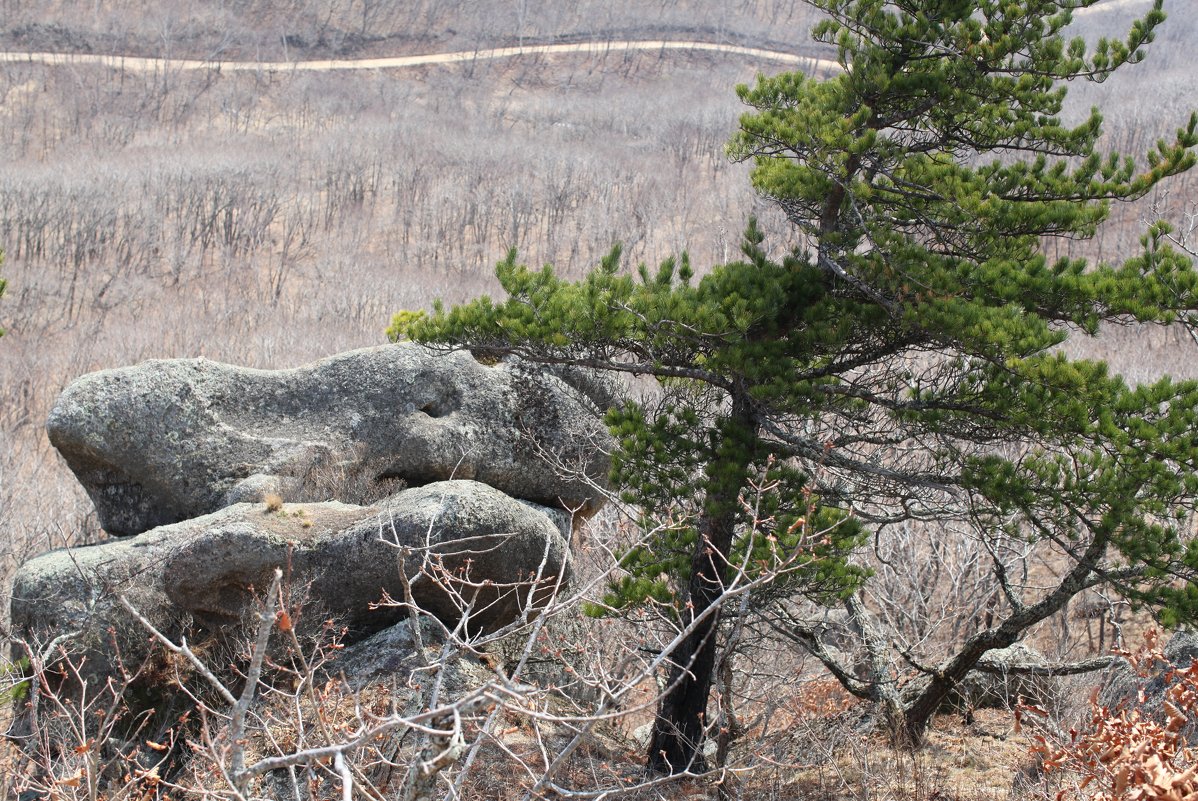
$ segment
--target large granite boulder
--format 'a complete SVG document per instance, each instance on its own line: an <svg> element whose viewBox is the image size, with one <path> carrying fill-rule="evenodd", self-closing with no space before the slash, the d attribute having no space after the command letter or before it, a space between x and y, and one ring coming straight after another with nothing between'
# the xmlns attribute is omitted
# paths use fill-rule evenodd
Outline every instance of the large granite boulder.
<svg viewBox="0 0 1198 801"><path fill-rule="evenodd" d="M1005 648L993 649L984 655L976 668L970 671L946 700L945 708L967 710L988 708L1013 709L1020 703L1047 704L1054 696L1059 685L1059 679L1045 674L1051 667L1051 663L1038 651L1023 643L1017 643Z"/></svg>
<svg viewBox="0 0 1198 801"><path fill-rule="evenodd" d="M102 528L114 535L132 535L276 493L288 501L358 500L373 486L383 494L398 483L415 486L453 478L477 480L518 498L589 515L601 504L591 482L605 480L609 439L585 384L511 360L485 365L466 352L439 354L407 343L353 351L295 369L268 371L237 367L200 359L158 361L85 375L62 393L48 420L49 436L94 501Z"/></svg>
<svg viewBox="0 0 1198 801"><path fill-rule="evenodd" d="M1181 630L1171 636L1162 651L1164 662L1147 664L1148 675L1139 675L1128 660L1122 657L1117 658L1107 670L1097 698L1098 704L1113 710L1129 707L1142 709L1149 717L1163 719L1162 708L1173 670L1186 670L1198 656L1198 633Z"/></svg>
<svg viewBox="0 0 1198 801"><path fill-rule="evenodd" d="M524 609L546 599L566 569L570 517L564 512L517 500L476 481L454 480L408 489L367 508L334 502L314 504L237 504L205 516L96 546L51 552L27 562L17 573L12 600L12 622L18 636L35 643L72 631L67 644L83 679L116 675L118 658L130 670L150 654L148 634L117 600L122 595L162 632L199 644L245 633L239 624L255 606L254 593L266 591L276 567L285 570L291 598L307 597L304 613L295 620L298 634L317 634L328 618L348 628L346 642L358 641L406 616L404 608L375 606L385 595L403 599L402 576L408 576L415 603L453 627L468 609L469 630L494 629L518 618Z"/></svg>

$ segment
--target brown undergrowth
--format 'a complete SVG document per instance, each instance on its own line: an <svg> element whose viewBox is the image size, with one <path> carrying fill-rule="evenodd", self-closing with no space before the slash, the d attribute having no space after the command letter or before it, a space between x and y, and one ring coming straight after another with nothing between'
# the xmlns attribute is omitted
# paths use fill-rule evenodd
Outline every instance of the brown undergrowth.
<svg viewBox="0 0 1198 801"><path fill-rule="evenodd" d="M1198 729L1198 659L1187 664L1173 664L1166 658L1160 632L1150 629L1140 649L1122 652L1137 680L1134 697L1113 702L1103 698L1097 690L1090 697L1088 718L1068 731L1036 731L1034 749L1042 758L1042 770L1056 788L1055 801L1187 801L1198 797L1198 747L1194 746ZM1047 714L1039 707L1023 707L1016 711L1019 718L1030 716L1037 722Z"/></svg>
<svg viewBox="0 0 1198 801"><path fill-rule="evenodd" d="M1164 680L1159 716L1136 705L1104 708L1094 690L1087 715L1073 720L1037 706L943 714L937 717L924 747L915 752L894 748L870 705L850 697L829 679L804 680L776 689L772 710L746 709L725 771L658 784L643 775L643 746L620 718L592 727L584 743L556 770L555 786L568 790L541 789L533 798L626 798L634 801L720 799L851 801L1186 801L1198 795L1194 749L1186 739L1198 710L1198 664L1174 668L1163 661L1159 638L1151 634L1145 647L1126 655L1143 686ZM183 715L174 727L122 741L101 723L104 715L92 709L95 737L63 742L53 762L32 760L10 740L0 745L0 798L98 799L230 798L218 756L226 735L215 708ZM333 742L350 737L366 721L418 711L422 679L374 681L355 693L330 670L322 682L298 690L305 681L295 670L270 661L245 751L250 761L315 745L320 735ZM469 776L452 793L449 788L466 752L440 777L442 797L512 800L523 798L578 728L573 722L547 719L577 710L563 695L527 689L529 697L509 706L488 699L462 713L464 741L479 744ZM363 798L399 798L406 770L417 757L415 737L380 731L354 758L353 771ZM317 757L297 776L317 798L337 797L337 776L332 758ZM283 772L261 783L252 797L283 798L291 781ZM476 682L505 667L487 658L467 657ZM103 760L116 782L89 782L89 767ZM165 763L155 762L168 747L177 749L173 776L167 781ZM19 796L32 786L44 794Z"/></svg>

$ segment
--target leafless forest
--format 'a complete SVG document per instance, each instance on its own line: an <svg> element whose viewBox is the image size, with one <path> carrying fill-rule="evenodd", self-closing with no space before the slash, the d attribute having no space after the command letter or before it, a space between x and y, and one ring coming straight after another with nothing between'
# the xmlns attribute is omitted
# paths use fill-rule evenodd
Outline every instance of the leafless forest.
<svg viewBox="0 0 1198 801"><path fill-rule="evenodd" d="M655 38L726 42L825 56L829 51L807 40L812 14L800 0L614 2L306 0L199 2L0 0L0 50L127 54L167 58L160 70L148 73L88 66L0 65L0 273L10 282L0 310L0 506L0 585L32 553L100 537L84 497L42 433L46 411L65 383L88 371L160 357L200 356L260 367L292 366L346 349L380 343L391 313L494 291L492 266L512 246L532 263L552 262L565 274L578 277L619 240L631 266L687 250L699 267L735 257L740 232L750 213L762 216L774 252L795 245L780 218L751 193L746 166L729 162L723 148L740 112L732 87L778 65L731 56L673 51L477 60L455 65L326 73L188 71L172 68L169 58L275 60L436 53L526 43ZM1136 153L1182 124L1198 100L1191 44L1198 38L1198 19L1174 0L1170 19L1145 62L1103 85L1074 87L1076 109L1104 103L1110 147ZM909 621L913 586L927 578L882 572L879 608L916 642L976 598L967 553L942 555L956 572L919 598L921 621ZM1159 373L1198 376L1198 343L1172 331L1115 331L1084 348L1137 380ZM1130 255L1147 219L1163 215L1185 233L1193 227L1198 181L1192 174L1134 206L1117 210L1097 241L1077 245L1095 257ZM1082 618L1054 622L1063 648L1098 649L1094 629ZM1127 14L1099 8L1079 18L1077 26L1088 37L1121 29ZM893 560L923 558L895 540ZM816 691L801 703L822 704Z"/></svg>
<svg viewBox="0 0 1198 801"><path fill-rule="evenodd" d="M288 366L351 347L378 343L392 311L467 298L491 288L491 266L512 245L535 261L552 261L577 276L618 239L633 259L654 259L687 247L701 264L729 253L754 202L740 168L723 158L722 147L737 113L731 87L761 67L712 56L642 54L516 59L420 69L319 74L231 74L171 71L152 74L11 64L3 67L3 220L0 225L10 289L4 303L3 406L3 503L11 560L79 536L86 507L49 451L40 427L49 403L66 381L89 370L156 357L200 355L259 366ZM480 26L481 12L437 6L423 17L429 33L408 47L466 46L438 35L456 20ZM59 30L81 10L64 7L37 10L21 5L5 15L13 31L35 26ZM127 32L137 41L156 41L149 10L90 18L101 32L120 20L143 20L147 27ZM270 10L241 32L279 41L268 26L291 16ZM215 51L201 33L187 39L189 56ZM349 8L325 11L348 26ZM308 8L296 13L301 21L320 15ZM387 32L409 23L391 18Z"/></svg>

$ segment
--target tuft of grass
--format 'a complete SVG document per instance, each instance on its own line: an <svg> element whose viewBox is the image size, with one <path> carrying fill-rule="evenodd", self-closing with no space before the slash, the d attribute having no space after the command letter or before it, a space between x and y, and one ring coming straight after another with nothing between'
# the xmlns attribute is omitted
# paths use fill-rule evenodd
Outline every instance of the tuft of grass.
<svg viewBox="0 0 1198 801"><path fill-rule="evenodd" d="M271 513L278 512L282 509L284 501L282 497L276 493L266 493L263 499L265 506L265 513Z"/></svg>

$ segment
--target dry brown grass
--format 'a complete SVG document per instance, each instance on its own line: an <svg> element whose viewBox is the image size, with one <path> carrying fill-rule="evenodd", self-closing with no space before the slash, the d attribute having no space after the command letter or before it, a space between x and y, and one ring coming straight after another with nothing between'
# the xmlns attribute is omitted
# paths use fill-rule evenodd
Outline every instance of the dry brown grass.
<svg viewBox="0 0 1198 801"><path fill-rule="evenodd" d="M929 801L1005 799L1011 796L1013 778L1033 766L1032 739L1013 733L1011 713L987 709L977 714L968 725L958 715L940 715L925 747L916 753L894 749L883 733L858 731L860 713L797 721L779 750L793 761L778 760L777 767L743 779L741 788L745 798L791 799L804 798L816 801Z"/></svg>

